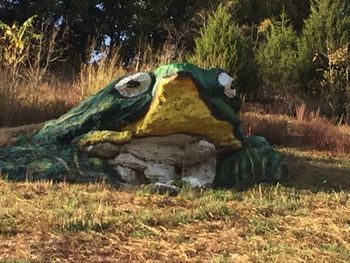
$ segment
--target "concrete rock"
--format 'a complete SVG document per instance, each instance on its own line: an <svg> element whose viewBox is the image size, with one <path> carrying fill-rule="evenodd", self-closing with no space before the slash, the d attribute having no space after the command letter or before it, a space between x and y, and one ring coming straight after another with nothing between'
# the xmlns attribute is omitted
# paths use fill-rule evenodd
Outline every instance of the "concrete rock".
<svg viewBox="0 0 350 263"><path fill-rule="evenodd" d="M111 159L118 155L120 153L121 149L122 148L118 145L106 142L107 143L101 143L84 147L83 151L90 156L105 159Z"/></svg>
<svg viewBox="0 0 350 263"><path fill-rule="evenodd" d="M147 168L144 172L145 176L151 183L155 183L159 182L161 183L165 183L174 179L176 175L175 168L176 167L172 166L156 163L148 163L148 167Z"/></svg>
<svg viewBox="0 0 350 263"><path fill-rule="evenodd" d="M140 173L133 170L132 169L120 166L116 166L116 168L115 168L124 181L129 184L136 185L141 185L147 183L147 181L145 177Z"/></svg>
<svg viewBox="0 0 350 263"><path fill-rule="evenodd" d="M194 186L201 187L210 185L213 181L215 176L216 156L216 149L214 145L202 139L201 137L181 134L166 136L158 136L134 139L129 143L122 145L114 145L110 143L102 143L87 147L86 150L89 155L97 156L107 158L115 158L109 162L118 168L115 169L123 174L120 174L126 182L139 184L140 179L137 179L136 173L140 174L152 183L164 183L173 180L177 177L184 177L184 181ZM176 170L181 171L178 175ZM130 175L130 179L126 178Z"/></svg>
<svg viewBox="0 0 350 263"><path fill-rule="evenodd" d="M215 178L216 170L216 159L215 157L210 159L206 162L196 165L192 166L184 167L182 180L194 187L205 187L210 186L213 182Z"/></svg>
<svg viewBox="0 0 350 263"><path fill-rule="evenodd" d="M122 153L120 154L112 160L109 162L112 164L130 168L131 169L138 171L143 173L146 168L148 167L147 163L142 160L137 158L133 155L129 153Z"/></svg>
<svg viewBox="0 0 350 263"><path fill-rule="evenodd" d="M130 153L139 158L146 161L153 161L171 165L193 165L197 163L203 162L211 157L216 156L216 150L214 145L205 141L198 136L193 136L181 134L174 134L176 135L162 136L164 137L158 136L136 139L125 145L125 150Z"/></svg>

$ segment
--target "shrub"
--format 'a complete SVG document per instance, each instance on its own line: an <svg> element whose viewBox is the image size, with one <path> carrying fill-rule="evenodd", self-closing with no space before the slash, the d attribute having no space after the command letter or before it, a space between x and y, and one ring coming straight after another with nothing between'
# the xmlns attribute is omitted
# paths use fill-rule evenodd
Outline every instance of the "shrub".
<svg viewBox="0 0 350 263"><path fill-rule="evenodd" d="M326 66L327 66L327 48L334 50L349 43L350 13L350 6L347 4L348 0L313 0L311 4L311 12L309 18L305 22L299 43L298 44L299 56L298 67L302 81L310 88L311 81L318 77L317 75L317 70ZM322 73L320 74L322 78Z"/></svg>
<svg viewBox="0 0 350 263"><path fill-rule="evenodd" d="M311 4L311 13L308 19L305 21L304 26L300 40L298 44L299 54L299 68L301 72L304 72L303 76L306 81L312 80L315 76L315 66L317 67L313 61L316 53L322 55L326 54L328 47L334 50L344 45L349 43L350 31L349 33L350 23L350 7L347 0L313 0Z"/></svg>
<svg viewBox="0 0 350 263"><path fill-rule="evenodd" d="M195 40L195 47L194 54L189 57L189 61L202 67L208 68L213 67L219 67L225 69L229 74L237 76L238 85L241 89L241 92L247 93L250 95L254 95L257 84L256 67L252 42L246 37L244 35L240 27L235 23L233 21L228 8L222 5L220 5L208 18L207 22L202 29L199 36Z"/></svg>
<svg viewBox="0 0 350 263"><path fill-rule="evenodd" d="M318 93L321 94L323 100L327 106L328 112L330 115L335 116L339 118L339 122L350 123L350 84L349 80L350 60L350 55L349 48L346 46L333 51L328 47L327 54L328 64L323 71L323 78L320 82L319 90Z"/></svg>
<svg viewBox="0 0 350 263"><path fill-rule="evenodd" d="M350 98L349 92L347 91L349 86L347 72L349 65L348 47L350 40L350 6L347 0L313 0L311 6L311 13L308 19L306 20L298 46L299 54L298 66L305 93L316 95L325 106L326 114L339 116L345 114L349 114L349 104L347 102ZM341 59L334 60L339 54Z"/></svg>
<svg viewBox="0 0 350 263"><path fill-rule="evenodd" d="M259 30L266 38L266 43L260 46L257 58L258 58L259 70L261 77L264 81L265 91L270 98L273 95L287 93L289 88L297 83L298 78L297 69L297 34L289 23L289 21L283 12L279 21L274 19L272 20L266 20L260 25Z"/></svg>
<svg viewBox="0 0 350 263"><path fill-rule="evenodd" d="M11 68L11 73L17 73L12 77L17 77L18 72L27 60L29 56L29 52L30 46L34 40L39 38L39 35L33 32L33 24L35 16L28 18L21 26L14 22L12 25L8 25L0 21L0 56L2 59L0 63L3 67Z"/></svg>

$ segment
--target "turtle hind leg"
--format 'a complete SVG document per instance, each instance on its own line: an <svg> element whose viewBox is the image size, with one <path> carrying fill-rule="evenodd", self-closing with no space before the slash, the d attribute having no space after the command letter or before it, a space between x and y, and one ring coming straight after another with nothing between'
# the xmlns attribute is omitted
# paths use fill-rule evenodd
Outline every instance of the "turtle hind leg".
<svg viewBox="0 0 350 263"><path fill-rule="evenodd" d="M280 153L274 150L273 148L264 137L258 136L251 136L246 139L249 143L248 151L254 151L258 156L255 163L256 166L262 166L262 175L259 182L270 183L285 182L289 180L289 174L288 167L284 160L284 156Z"/></svg>
<svg viewBox="0 0 350 263"><path fill-rule="evenodd" d="M219 187L233 187L238 188L247 187L257 183L269 183L273 184L279 182L285 182L289 180L288 169L281 153L275 151L265 138L256 136L247 137L248 146L236 152L223 156L219 156L216 178L215 177L214 186Z"/></svg>

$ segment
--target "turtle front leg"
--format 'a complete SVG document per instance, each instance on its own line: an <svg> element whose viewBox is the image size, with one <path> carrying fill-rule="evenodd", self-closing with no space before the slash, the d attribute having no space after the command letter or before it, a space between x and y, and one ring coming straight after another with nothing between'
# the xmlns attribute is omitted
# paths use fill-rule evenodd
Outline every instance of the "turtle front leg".
<svg viewBox="0 0 350 263"><path fill-rule="evenodd" d="M214 182L214 187L246 187L258 183L275 183L288 181L289 174L287 166L281 153L275 151L265 138L258 136L251 136L246 139L248 145L240 151L232 153L229 155L219 156L218 161L215 181Z"/></svg>
<svg viewBox="0 0 350 263"><path fill-rule="evenodd" d="M112 165L105 160L90 157L83 153L77 151L75 147L68 145L46 144L48 145L35 145L17 146L0 148L0 178L17 181L22 181L26 180L30 181L45 180L59 181L80 182L85 182L108 181L115 184L119 184L122 180L115 171Z"/></svg>

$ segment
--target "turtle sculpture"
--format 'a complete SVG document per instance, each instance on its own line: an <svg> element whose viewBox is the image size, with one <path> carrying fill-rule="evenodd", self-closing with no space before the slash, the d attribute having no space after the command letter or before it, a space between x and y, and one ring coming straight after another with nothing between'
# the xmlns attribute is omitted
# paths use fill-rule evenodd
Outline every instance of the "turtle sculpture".
<svg viewBox="0 0 350 263"><path fill-rule="evenodd" d="M13 146L0 149L0 174L10 180L34 180L47 179L55 181L64 180L78 182L92 181L104 179L110 182L133 184L161 183L172 184L178 182L185 183L198 187L214 186L219 187L240 187L262 182L273 183L288 179L287 168L280 153L276 152L263 137L245 137L240 126L239 111L242 102L236 92L233 78L220 68L202 69L190 63L162 65L151 72L144 72L126 76L114 81L95 95L87 99L58 119L49 121L45 125L33 138Z"/></svg>

